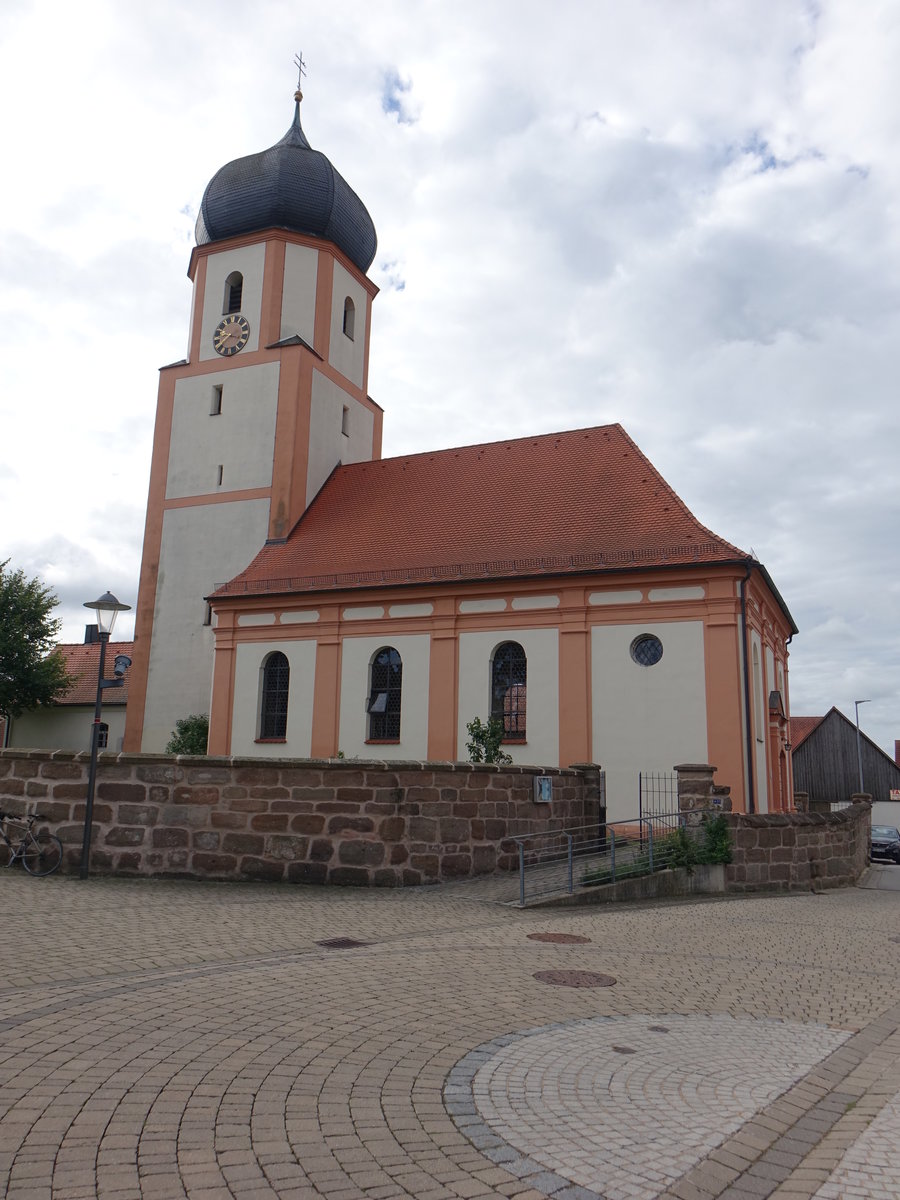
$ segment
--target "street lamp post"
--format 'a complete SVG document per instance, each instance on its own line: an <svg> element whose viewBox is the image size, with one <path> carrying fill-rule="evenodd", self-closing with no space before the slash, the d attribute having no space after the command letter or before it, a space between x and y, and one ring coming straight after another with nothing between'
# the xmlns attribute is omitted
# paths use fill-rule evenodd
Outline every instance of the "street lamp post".
<svg viewBox="0 0 900 1200"><path fill-rule="evenodd" d="M106 650L118 612L129 611L131 606L120 603L113 594L107 592L94 601L84 603L84 607L95 610L100 646L95 710L91 736L91 749L80 872L80 879L87 879L89 874L89 859L91 843L93 808L98 756L103 691L107 688L124 686L124 673L131 664L131 659L126 655L117 655L115 662L115 679L104 680Z"/></svg>
<svg viewBox="0 0 900 1200"><path fill-rule="evenodd" d="M864 791L864 783L861 750L861 744L859 720L859 705L870 702L868 699L855 701L856 738L858 771L858 790L861 795Z"/></svg>

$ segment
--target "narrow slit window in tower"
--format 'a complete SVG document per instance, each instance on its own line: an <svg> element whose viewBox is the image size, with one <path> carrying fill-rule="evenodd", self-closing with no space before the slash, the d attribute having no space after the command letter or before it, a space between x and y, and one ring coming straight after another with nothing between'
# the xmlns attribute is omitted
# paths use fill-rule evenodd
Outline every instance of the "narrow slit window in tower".
<svg viewBox="0 0 900 1200"><path fill-rule="evenodd" d="M350 340L354 340L355 312L355 304L349 296L344 300L343 325L343 332Z"/></svg>
<svg viewBox="0 0 900 1200"><path fill-rule="evenodd" d="M343 406L342 415L342 434L349 437L350 430L349 427L349 406Z"/></svg>
<svg viewBox="0 0 900 1200"><path fill-rule="evenodd" d="M220 415L222 411L223 387L222 383L217 385L213 385L210 415Z"/></svg>
<svg viewBox="0 0 900 1200"><path fill-rule="evenodd" d="M217 486L222 486L223 480L223 466L224 465L220 464L217 469Z"/></svg>
<svg viewBox="0 0 900 1200"><path fill-rule="evenodd" d="M223 311L224 315L241 312L242 296L243 278L240 272L233 272L226 278Z"/></svg>

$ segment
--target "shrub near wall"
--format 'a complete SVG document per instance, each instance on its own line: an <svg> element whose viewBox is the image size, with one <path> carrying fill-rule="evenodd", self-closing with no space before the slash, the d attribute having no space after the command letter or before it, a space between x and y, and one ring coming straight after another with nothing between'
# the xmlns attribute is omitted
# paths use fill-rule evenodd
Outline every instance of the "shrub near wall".
<svg viewBox="0 0 900 1200"><path fill-rule="evenodd" d="M580 771L448 763L367 762L324 760L273 760L101 754L99 761L92 838L91 870L95 873L401 887L516 868L514 837L585 824L585 774ZM0 809L18 813L35 810L46 816L66 848L63 870L75 870L80 860L89 758L85 753L0 750ZM533 804L533 777L538 773L552 776L553 804Z"/></svg>

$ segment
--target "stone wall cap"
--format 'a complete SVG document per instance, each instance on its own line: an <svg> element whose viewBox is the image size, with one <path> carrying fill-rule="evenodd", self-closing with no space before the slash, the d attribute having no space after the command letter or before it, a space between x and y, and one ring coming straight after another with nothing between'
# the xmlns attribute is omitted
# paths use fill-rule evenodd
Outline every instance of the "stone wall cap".
<svg viewBox="0 0 900 1200"><path fill-rule="evenodd" d="M676 764L673 768L674 771L681 772L717 772L717 767L708 764L692 763L684 763L682 764Z"/></svg>

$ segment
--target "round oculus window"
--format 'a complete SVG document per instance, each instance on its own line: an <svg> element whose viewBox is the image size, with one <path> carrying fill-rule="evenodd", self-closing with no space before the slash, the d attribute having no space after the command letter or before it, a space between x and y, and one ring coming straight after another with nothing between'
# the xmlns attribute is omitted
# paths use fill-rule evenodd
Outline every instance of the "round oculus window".
<svg viewBox="0 0 900 1200"><path fill-rule="evenodd" d="M630 648L631 657L637 664L648 667L655 665L661 660L663 653L663 647L661 641L655 635L643 634L634 639Z"/></svg>

